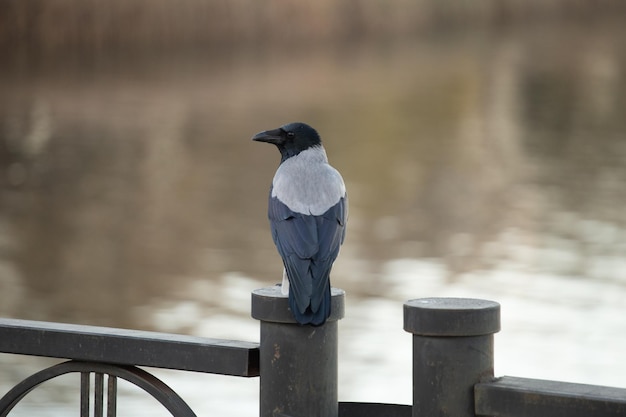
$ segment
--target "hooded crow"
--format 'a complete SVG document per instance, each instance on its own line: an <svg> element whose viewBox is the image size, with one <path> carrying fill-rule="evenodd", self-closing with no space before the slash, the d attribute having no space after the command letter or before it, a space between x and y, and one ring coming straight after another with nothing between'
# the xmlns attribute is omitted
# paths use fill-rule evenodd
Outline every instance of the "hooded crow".
<svg viewBox="0 0 626 417"><path fill-rule="evenodd" d="M289 295L289 305L297 322L301 324L322 325L330 315L331 301L330 271L344 240L348 206L345 184L339 172L330 165L319 135L313 128L303 123L289 123L277 129L260 132L251 139L276 145L281 154L281 162L276 172L270 189L268 214L273 240L281 257L285 268L283 276L283 292Z"/></svg>

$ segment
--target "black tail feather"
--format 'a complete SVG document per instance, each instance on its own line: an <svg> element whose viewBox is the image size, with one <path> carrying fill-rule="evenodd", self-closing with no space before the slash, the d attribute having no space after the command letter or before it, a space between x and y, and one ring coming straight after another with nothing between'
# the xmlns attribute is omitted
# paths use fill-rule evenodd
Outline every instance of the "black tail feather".
<svg viewBox="0 0 626 417"><path fill-rule="evenodd" d="M304 325L309 324L315 326L319 326L325 323L330 315L331 309L331 296L330 285L326 288L323 298L317 310L313 311L310 305L307 308L304 313L301 313L297 307L295 299L290 290L289 297L289 305L296 320L299 324Z"/></svg>

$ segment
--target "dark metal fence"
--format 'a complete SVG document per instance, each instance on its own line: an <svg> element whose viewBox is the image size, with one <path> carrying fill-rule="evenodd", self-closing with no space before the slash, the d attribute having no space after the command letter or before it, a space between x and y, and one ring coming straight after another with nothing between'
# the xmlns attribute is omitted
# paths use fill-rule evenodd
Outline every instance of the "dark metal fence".
<svg viewBox="0 0 626 417"><path fill-rule="evenodd" d="M196 416L183 400L161 380L136 366L144 366L247 377L259 376L259 353L258 344L254 343L131 330L9 319L0 319L0 352L58 358L70 360L40 371L29 377L14 387L0 399L0 417L6 416L23 397L42 383L59 376L70 373L80 373L80 417L90 416L90 404L91 380L93 379L94 417L103 417L105 409L107 417L116 416L117 379L121 378L141 388L156 399L175 416ZM104 396L106 386L106 402Z"/></svg>
<svg viewBox="0 0 626 417"><path fill-rule="evenodd" d="M246 377L260 376L260 417L304 416L373 417L489 416L504 417L566 417L626 416L626 389L511 377L493 378L493 336L500 328L500 305L492 301L448 298L432 298L412 300L404 304L404 329L413 334L413 405L342 402L337 401L337 322L344 316L344 291L333 289L333 314L325 325L319 327L299 326L293 321L285 298L276 287L255 290L252 295L252 316L261 321L260 344L245 342L120 329L7 319L0 319L0 352L58 358L69 360L38 372L16 385L0 399L0 417L6 416L25 395L44 382L66 373L80 373L80 415L100 417L116 416L117 380L123 379L141 388L156 399L174 416L196 416L183 399L163 382L139 367L144 366Z"/></svg>

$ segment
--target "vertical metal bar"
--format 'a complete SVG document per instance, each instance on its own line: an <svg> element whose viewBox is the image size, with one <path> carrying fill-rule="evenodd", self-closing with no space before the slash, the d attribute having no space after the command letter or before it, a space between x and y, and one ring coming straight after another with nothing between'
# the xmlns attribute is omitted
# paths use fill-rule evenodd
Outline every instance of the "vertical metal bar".
<svg viewBox="0 0 626 417"><path fill-rule="evenodd" d="M94 417L103 417L104 405L103 406L104 400L103 401L104 392L104 373L95 373L95 378L94 401Z"/></svg>
<svg viewBox="0 0 626 417"><path fill-rule="evenodd" d="M107 417L116 417L116 410L117 388L117 377L112 375L108 375L107 398Z"/></svg>
<svg viewBox="0 0 626 417"><path fill-rule="evenodd" d="M80 417L89 417L89 405L90 383L90 372L81 372L81 376L80 399Z"/></svg>
<svg viewBox="0 0 626 417"><path fill-rule="evenodd" d="M286 416L309 417L338 417L337 382L338 322L344 316L344 291L333 288L332 294L331 315L325 324L317 327L297 324L288 306L287 296L282 295L279 287L271 287L253 291L252 297L252 316L261 321L260 362L260 417Z"/></svg>
<svg viewBox="0 0 626 417"><path fill-rule="evenodd" d="M474 417L474 386L479 382L493 378L494 370L493 334L500 330L500 305L495 302L483 300L452 298L427 298L408 301L404 306L404 329L413 334L413 417L433 416L446 417Z"/></svg>

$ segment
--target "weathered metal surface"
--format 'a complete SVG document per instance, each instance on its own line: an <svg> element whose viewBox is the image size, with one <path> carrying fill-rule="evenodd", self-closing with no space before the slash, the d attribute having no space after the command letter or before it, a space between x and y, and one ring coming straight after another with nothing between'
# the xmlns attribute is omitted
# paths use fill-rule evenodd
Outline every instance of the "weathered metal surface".
<svg viewBox="0 0 626 417"><path fill-rule="evenodd" d="M0 404L6 400L6 404L11 404L6 413L21 399L23 394L24 395L41 383L56 376L58 376L49 369L47 369L32 376L20 384L24 387L18 389L19 385L14 388L14 395L10 396L11 392L7 393L0 401ZM83 371L81 372L80 385L80 417L89 417L90 413L90 372ZM0 405L0 414L8 405L4 407ZM51 368L57 370L59 368Z"/></svg>
<svg viewBox="0 0 626 417"><path fill-rule="evenodd" d="M89 409L90 373L96 373L96 384L95 391L96 403L98 403L98 390L102 391L102 381L98 382L99 376L108 375L121 378L141 388L162 404L173 416L182 417L195 417L194 413L182 399L168 386L156 377L141 369L131 366L120 366L108 364L72 361L55 365L30 376L14 387L0 399L0 417L5 417L24 396L41 384L56 377L70 373L81 373L81 393L80 416L89 416ZM102 415L101 405L95 404L94 415Z"/></svg>
<svg viewBox="0 0 626 417"><path fill-rule="evenodd" d="M107 394L107 417L116 417L117 409L117 377L113 375L108 375Z"/></svg>
<svg viewBox="0 0 626 417"><path fill-rule="evenodd" d="M104 374L100 373L95 373L94 378L95 376L94 391L94 417L103 417L104 411Z"/></svg>
<svg viewBox="0 0 626 417"><path fill-rule="evenodd" d="M287 299L277 286L253 292L252 305L252 316L261 320L260 367L261 372L260 389L260 417L290 416L297 417L336 417L338 413L337 384L338 327L337 320L343 316L344 291L335 290L332 295L334 312L331 312L331 320L320 326L300 325L296 323L288 309Z"/></svg>
<svg viewBox="0 0 626 417"><path fill-rule="evenodd" d="M493 333L500 328L499 304L490 301L461 299L430 299L410 300L404 306L404 328L413 334L413 402L412 413L413 417L435 416L440 417L474 417L474 384L493 377L494 350L493 345Z"/></svg>
<svg viewBox="0 0 626 417"><path fill-rule="evenodd" d="M500 330L500 306L497 302L485 300L460 298L423 298L407 301L404 305L404 329L408 332L424 336L475 336L493 334Z"/></svg>
<svg viewBox="0 0 626 417"><path fill-rule="evenodd" d="M127 365L136 365L248 377L259 376L259 351L257 343L207 338L123 329L10 319L0 319L0 352L31 355Z"/></svg>
<svg viewBox="0 0 626 417"><path fill-rule="evenodd" d="M620 417L626 416L626 389L554 381L530 379L514 377L503 377L490 382L478 383L475 388L476 415L500 417Z"/></svg>
<svg viewBox="0 0 626 417"><path fill-rule="evenodd" d="M387 404L381 403L371 403L349 402L339 402L339 417L411 417L412 413L412 407L409 405Z"/></svg>

